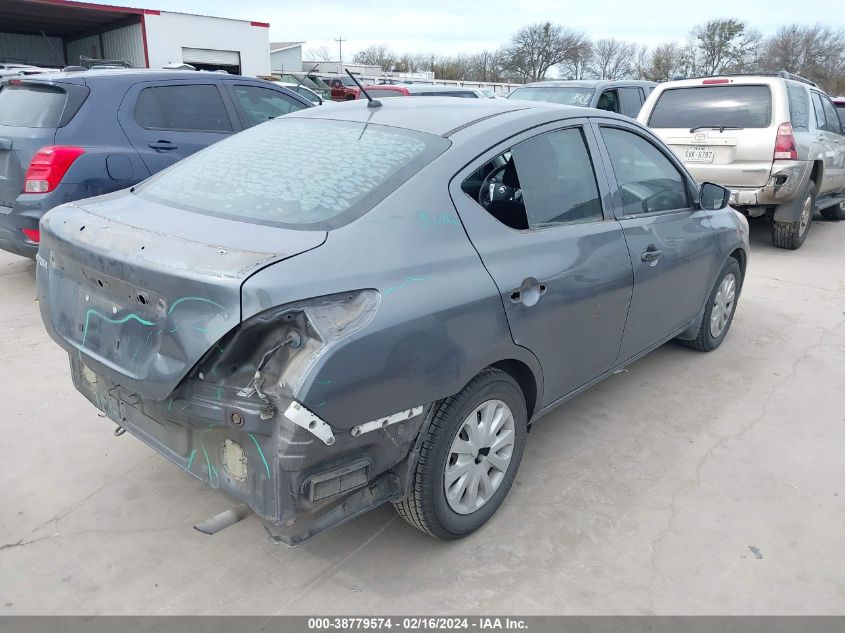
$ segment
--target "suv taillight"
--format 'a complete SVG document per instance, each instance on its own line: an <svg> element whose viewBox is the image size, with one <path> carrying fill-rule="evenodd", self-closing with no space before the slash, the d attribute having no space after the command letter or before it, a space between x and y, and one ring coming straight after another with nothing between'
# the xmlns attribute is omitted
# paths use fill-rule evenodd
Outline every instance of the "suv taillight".
<svg viewBox="0 0 845 633"><path fill-rule="evenodd" d="M782 159L797 160L797 153L796 144L791 123L783 123L778 126L773 159Z"/></svg>
<svg viewBox="0 0 845 633"><path fill-rule="evenodd" d="M23 193L48 193L56 188L74 161L85 152L82 148L71 146L48 146L40 149L33 157L25 175Z"/></svg>

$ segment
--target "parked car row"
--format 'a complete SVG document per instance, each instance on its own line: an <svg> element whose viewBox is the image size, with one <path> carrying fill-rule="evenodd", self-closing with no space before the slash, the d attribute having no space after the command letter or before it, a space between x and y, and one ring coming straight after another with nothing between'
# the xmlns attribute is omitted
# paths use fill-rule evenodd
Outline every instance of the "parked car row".
<svg viewBox="0 0 845 633"><path fill-rule="evenodd" d="M0 248L34 258L40 242L39 219L53 206L130 187L204 147L274 117L313 106L309 99L276 83L232 75L186 71L100 70L95 71L40 74L9 79L0 85Z"/></svg>

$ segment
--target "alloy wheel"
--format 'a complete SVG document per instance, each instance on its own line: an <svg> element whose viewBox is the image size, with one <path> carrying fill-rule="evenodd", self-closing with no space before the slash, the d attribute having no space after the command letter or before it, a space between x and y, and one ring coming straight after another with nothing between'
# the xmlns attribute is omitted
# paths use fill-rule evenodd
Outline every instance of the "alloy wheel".
<svg viewBox="0 0 845 633"><path fill-rule="evenodd" d="M710 327L710 334L715 340L722 334L730 319L734 308L736 296L736 279L733 273L729 273L723 278L715 297L711 312Z"/></svg>

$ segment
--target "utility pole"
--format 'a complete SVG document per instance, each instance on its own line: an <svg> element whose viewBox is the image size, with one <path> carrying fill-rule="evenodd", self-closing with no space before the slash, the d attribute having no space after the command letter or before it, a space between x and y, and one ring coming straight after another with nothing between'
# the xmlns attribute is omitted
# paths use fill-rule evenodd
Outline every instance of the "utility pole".
<svg viewBox="0 0 845 633"><path fill-rule="evenodd" d="M342 43L346 40L341 37L334 39L338 43L339 47L339 63L338 74L343 76L343 66L342 47Z"/></svg>

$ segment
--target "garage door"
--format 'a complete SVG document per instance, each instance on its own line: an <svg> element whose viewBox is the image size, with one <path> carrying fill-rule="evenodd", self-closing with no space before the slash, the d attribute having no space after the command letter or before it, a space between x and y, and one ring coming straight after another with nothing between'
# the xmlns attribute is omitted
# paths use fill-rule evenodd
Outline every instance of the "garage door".
<svg viewBox="0 0 845 633"><path fill-rule="evenodd" d="M232 51L208 49L188 48L183 46L182 50L184 63L193 64L202 64L224 66L240 66L240 55L238 51Z"/></svg>

